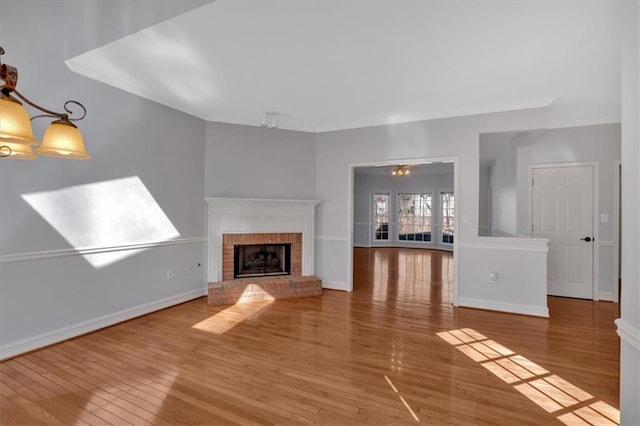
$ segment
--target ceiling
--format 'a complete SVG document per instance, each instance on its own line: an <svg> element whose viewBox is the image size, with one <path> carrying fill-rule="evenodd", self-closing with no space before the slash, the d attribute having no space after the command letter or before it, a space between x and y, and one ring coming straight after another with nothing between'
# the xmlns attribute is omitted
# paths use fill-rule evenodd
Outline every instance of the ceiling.
<svg viewBox="0 0 640 426"><path fill-rule="evenodd" d="M265 112L277 112L278 128L317 132L551 105L580 112L579 120L594 122L620 115L620 16L618 2L554 1L311 1L214 1L69 59L66 64L76 72L206 120L260 126Z"/></svg>

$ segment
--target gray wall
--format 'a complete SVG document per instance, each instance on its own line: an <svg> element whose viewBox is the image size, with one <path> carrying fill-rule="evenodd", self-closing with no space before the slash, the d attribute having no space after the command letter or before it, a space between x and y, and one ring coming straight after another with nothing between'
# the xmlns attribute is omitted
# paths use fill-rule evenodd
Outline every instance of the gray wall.
<svg viewBox="0 0 640 426"><path fill-rule="evenodd" d="M489 215L491 206L489 202L489 197L492 196L490 192L490 178L491 168L489 167L481 166L479 173L479 223L478 236L489 236L491 223Z"/></svg>
<svg viewBox="0 0 640 426"><path fill-rule="evenodd" d="M267 198L296 199L315 199L315 135L310 133L221 123L209 122L206 127L206 145L205 192L208 197Z"/></svg>
<svg viewBox="0 0 640 426"><path fill-rule="evenodd" d="M418 174L414 173L404 177L358 175L354 177L354 216L353 239L354 245L364 247L373 246L403 246L422 247L449 250L453 248L451 244L440 244L441 238L440 220L441 216L440 192L454 190L454 183L453 166L451 166L452 171L448 173ZM396 195L398 191L430 192L432 196L432 210L433 220L432 241L428 243L415 243L404 241L398 241L395 234L398 230L392 225L396 222L397 202ZM371 238L373 228L372 193L377 190L390 192L390 232L388 241L377 241Z"/></svg>
<svg viewBox="0 0 640 426"><path fill-rule="evenodd" d="M489 185L492 189L491 212L491 225L490 234L497 236L515 236L518 234L517 225L517 203L518 199L517 184L517 164L518 146L517 141L513 140L507 144L490 168L489 175ZM483 135L480 138L482 144Z"/></svg>
<svg viewBox="0 0 640 426"><path fill-rule="evenodd" d="M8 2L2 1L0 17L0 39L6 51L2 61L18 67L20 77L18 87L22 93L48 108L60 110L67 99L79 99L88 109L87 118L79 123L91 161L77 161L47 158L30 161L0 160L0 350L2 357L25 350L203 294L204 268L195 266L204 259L204 155L205 125L203 121L71 73L64 64L66 28L64 2ZM114 239L108 244L95 247L74 247L23 199L24 194L47 193L80 185L108 182L137 176L180 235L173 245L162 245L167 241L149 241L143 238ZM107 266L96 268L75 251L80 248L131 254L123 245L149 244L146 249ZM101 223L86 215L78 225L107 236L121 230L100 229ZM34 121L34 131L39 138L49 121L41 119ZM167 281L165 271L174 268L175 278ZM134 207L119 203L113 207L121 210ZM88 197L84 205L93 205Z"/></svg>

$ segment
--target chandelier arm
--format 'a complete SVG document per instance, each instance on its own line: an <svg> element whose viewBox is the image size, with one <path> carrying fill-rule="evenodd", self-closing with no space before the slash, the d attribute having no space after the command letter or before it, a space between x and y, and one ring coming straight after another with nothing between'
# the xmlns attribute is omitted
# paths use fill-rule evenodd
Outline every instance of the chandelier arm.
<svg viewBox="0 0 640 426"><path fill-rule="evenodd" d="M13 152L10 146L3 145L1 146L0 147L0 158L3 158L11 156L12 152Z"/></svg>
<svg viewBox="0 0 640 426"><path fill-rule="evenodd" d="M32 117L32 119L42 117L56 117L62 119L60 120L77 121L82 120L86 115L86 109L83 104L79 102L74 100L65 101L64 106L65 113L61 113L54 111L48 109L41 106L30 100L20 93L17 89L13 89L12 93L21 100L29 105L34 108L45 113L43 114ZM69 116L73 114L73 111L67 106L71 104L79 106L82 111L82 115L77 118L69 118Z"/></svg>

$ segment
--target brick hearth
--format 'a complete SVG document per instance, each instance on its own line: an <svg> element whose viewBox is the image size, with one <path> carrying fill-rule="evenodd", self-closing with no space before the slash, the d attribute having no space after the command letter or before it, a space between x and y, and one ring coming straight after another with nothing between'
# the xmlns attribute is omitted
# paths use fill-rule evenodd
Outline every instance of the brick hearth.
<svg viewBox="0 0 640 426"><path fill-rule="evenodd" d="M322 282L319 278L312 276L279 276L273 277L244 278L214 283L210 283L208 287L208 303L214 305L244 303L266 300L282 299L303 297L318 296L322 295Z"/></svg>

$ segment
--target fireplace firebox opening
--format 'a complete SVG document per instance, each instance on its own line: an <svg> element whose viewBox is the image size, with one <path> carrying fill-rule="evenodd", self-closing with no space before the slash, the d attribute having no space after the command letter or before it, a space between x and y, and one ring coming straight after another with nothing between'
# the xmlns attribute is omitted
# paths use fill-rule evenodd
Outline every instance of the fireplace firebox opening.
<svg viewBox="0 0 640 426"><path fill-rule="evenodd" d="M270 243L268 244L243 244L234 246L234 278L286 275L291 275L291 243Z"/></svg>

